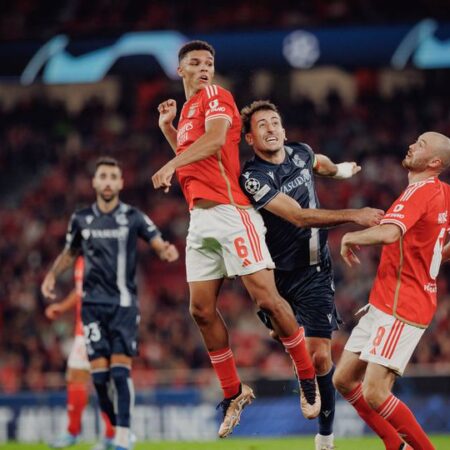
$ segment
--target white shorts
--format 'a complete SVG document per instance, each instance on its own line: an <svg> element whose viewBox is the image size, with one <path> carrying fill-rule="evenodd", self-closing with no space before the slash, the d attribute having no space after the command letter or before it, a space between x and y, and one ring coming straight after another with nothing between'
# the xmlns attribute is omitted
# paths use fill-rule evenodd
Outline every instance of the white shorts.
<svg viewBox="0 0 450 450"><path fill-rule="evenodd" d="M84 336L76 335L73 343L71 351L69 355L67 366L71 369L87 370L88 371L90 370L90 366L87 354Z"/></svg>
<svg viewBox="0 0 450 450"><path fill-rule="evenodd" d="M355 353L360 353L360 359L364 361L371 362L384 366L392 370L399 375L402 375L417 345L425 330L408 324L397 319L393 316L385 313L372 305L370 306L367 313L362 317L357 325L353 330L345 346L345 350Z"/></svg>
<svg viewBox="0 0 450 450"><path fill-rule="evenodd" d="M232 205L220 205L207 209L195 208L190 211L191 216L186 246L186 260L187 282L202 281L252 274L263 269L271 269L275 268L265 241L266 230L262 217L254 208L240 209Z"/></svg>

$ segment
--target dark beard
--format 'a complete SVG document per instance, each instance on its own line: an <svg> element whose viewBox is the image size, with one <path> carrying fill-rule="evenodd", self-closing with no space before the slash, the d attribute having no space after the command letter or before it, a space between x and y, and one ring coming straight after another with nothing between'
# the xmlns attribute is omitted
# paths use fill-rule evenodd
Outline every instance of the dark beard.
<svg viewBox="0 0 450 450"><path fill-rule="evenodd" d="M110 197L106 197L102 194L100 194L101 197L104 202L109 203L115 199L116 197L116 195L111 195Z"/></svg>

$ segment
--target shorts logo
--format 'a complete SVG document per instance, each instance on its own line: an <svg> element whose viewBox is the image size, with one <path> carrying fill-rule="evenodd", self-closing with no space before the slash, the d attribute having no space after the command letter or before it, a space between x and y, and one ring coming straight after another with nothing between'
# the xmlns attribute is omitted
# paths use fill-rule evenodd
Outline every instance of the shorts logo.
<svg viewBox="0 0 450 450"><path fill-rule="evenodd" d="M253 178L249 178L245 183L245 188L248 193L252 195L256 194L259 191L260 187L260 183L257 179Z"/></svg>

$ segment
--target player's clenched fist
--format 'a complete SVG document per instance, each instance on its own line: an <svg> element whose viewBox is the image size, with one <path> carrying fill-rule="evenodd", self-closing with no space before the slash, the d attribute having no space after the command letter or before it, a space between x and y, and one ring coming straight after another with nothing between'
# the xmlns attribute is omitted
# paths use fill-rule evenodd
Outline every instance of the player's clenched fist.
<svg viewBox="0 0 450 450"><path fill-rule="evenodd" d="M171 180L175 172L175 170L170 162L169 162L156 172L152 177L153 185L155 189L163 188L165 193L168 192L171 185Z"/></svg>
<svg viewBox="0 0 450 450"><path fill-rule="evenodd" d="M159 104L158 109L159 114L159 119L158 123L160 128L162 128L166 126L171 125L175 117L177 112L177 107L175 99L169 99Z"/></svg>

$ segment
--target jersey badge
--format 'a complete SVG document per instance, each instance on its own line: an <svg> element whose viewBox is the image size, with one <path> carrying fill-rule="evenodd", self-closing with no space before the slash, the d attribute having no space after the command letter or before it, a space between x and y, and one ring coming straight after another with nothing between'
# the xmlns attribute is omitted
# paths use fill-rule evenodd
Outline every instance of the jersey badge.
<svg viewBox="0 0 450 450"><path fill-rule="evenodd" d="M117 214L115 217L117 224L122 225L128 225L128 219L126 215L124 214Z"/></svg>
<svg viewBox="0 0 450 450"><path fill-rule="evenodd" d="M94 218L95 217L91 215L87 215L85 219L87 224L89 225L93 222Z"/></svg>
<svg viewBox="0 0 450 450"><path fill-rule="evenodd" d="M245 183L245 188L248 193L252 195L256 194L259 191L260 187L260 183L257 179L253 178L249 178Z"/></svg>
<svg viewBox="0 0 450 450"><path fill-rule="evenodd" d="M305 167L305 165L306 163L302 160L298 154L294 154L293 159L292 157L293 162L297 167L301 168Z"/></svg>

